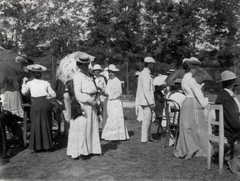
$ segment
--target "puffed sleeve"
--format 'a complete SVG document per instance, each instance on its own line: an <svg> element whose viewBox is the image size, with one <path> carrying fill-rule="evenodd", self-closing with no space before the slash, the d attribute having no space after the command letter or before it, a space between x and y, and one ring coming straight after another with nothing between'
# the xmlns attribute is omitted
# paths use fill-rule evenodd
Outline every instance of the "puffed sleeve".
<svg viewBox="0 0 240 181"><path fill-rule="evenodd" d="M26 82L28 83L23 83L21 90L21 93L24 95L28 94L30 91L30 85L29 87L30 82Z"/></svg>
<svg viewBox="0 0 240 181"><path fill-rule="evenodd" d="M77 73L76 74L73 78L73 82L74 92L76 98L78 102L83 103L90 103L90 105L93 101L95 99L90 96L90 94L84 93L83 94L82 85L83 77Z"/></svg>
<svg viewBox="0 0 240 181"><path fill-rule="evenodd" d="M189 81L189 86L193 92L194 96L196 97L202 108L206 108L208 104L208 98L205 98L201 89L201 86L197 83L195 79L194 78Z"/></svg>
<svg viewBox="0 0 240 181"><path fill-rule="evenodd" d="M49 82L47 82L47 90L48 96L52 97L50 98L55 98L56 97L56 93L55 92L52 88Z"/></svg>

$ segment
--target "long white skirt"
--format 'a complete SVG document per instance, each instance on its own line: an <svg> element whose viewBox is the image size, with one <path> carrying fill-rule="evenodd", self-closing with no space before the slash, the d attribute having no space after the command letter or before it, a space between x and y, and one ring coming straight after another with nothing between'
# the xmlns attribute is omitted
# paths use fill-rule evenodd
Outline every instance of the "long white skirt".
<svg viewBox="0 0 240 181"><path fill-rule="evenodd" d="M79 116L75 119L71 119L70 124L69 134L68 138L67 155L71 156L72 158L76 158L81 155L85 155L86 156L90 154L100 154L102 153L101 148L98 123L97 117L96 110L93 106L84 104L85 111L85 115L83 116Z"/></svg>
<svg viewBox="0 0 240 181"><path fill-rule="evenodd" d="M124 119L123 108L122 101L120 100L108 100L107 105L107 113L108 115L106 123L102 132L102 139L109 140L125 140L129 139L129 136L126 125L125 126Z"/></svg>

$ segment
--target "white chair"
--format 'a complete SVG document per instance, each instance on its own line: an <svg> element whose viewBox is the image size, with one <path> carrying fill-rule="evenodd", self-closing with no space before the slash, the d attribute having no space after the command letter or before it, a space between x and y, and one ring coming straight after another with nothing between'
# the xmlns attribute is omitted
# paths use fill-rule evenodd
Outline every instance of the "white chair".
<svg viewBox="0 0 240 181"><path fill-rule="evenodd" d="M219 173L222 174L224 157L224 144L229 144L225 136L224 138L224 122L223 109L222 105L211 104L209 105L208 124L208 141L209 139L208 148L207 163L207 167L210 171L211 166L211 162L212 148L211 142L215 142L218 143L219 149ZM218 134L214 134L213 129L213 127L218 127ZM231 144L230 147L230 153L234 153L232 152L233 150L234 144ZM212 114L216 114L216 115L214 120ZM230 157L231 159L233 156L233 154L231 154Z"/></svg>

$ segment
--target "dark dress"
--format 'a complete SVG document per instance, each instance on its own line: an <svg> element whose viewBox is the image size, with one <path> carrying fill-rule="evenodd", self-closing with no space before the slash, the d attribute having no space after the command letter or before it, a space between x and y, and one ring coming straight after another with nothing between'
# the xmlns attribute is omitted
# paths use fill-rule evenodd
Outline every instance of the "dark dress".
<svg viewBox="0 0 240 181"><path fill-rule="evenodd" d="M31 105L30 114L31 128L29 145L29 149L32 150L47 150L52 148L53 146L52 133L52 107L50 101L51 100L46 97L55 98L56 94L51 87L49 82L42 80L38 79L34 79L30 81L24 84L23 83L22 90L21 90L23 94L27 94L30 93L31 95Z"/></svg>
<svg viewBox="0 0 240 181"><path fill-rule="evenodd" d="M53 147L52 134L52 118L51 114L52 114L50 101L47 99L43 97L40 97L36 98L32 98L31 108L30 112L31 126L31 132L29 145L29 149L34 150L50 149Z"/></svg>

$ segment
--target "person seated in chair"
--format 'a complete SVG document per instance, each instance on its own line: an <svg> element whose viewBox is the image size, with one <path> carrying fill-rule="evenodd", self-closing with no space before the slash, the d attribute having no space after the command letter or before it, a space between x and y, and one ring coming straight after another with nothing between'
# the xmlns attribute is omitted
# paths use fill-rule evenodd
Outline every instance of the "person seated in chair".
<svg viewBox="0 0 240 181"><path fill-rule="evenodd" d="M181 109L184 100L186 97L183 91L182 92L181 83L182 79L178 78L177 78L173 81L174 85L172 87L172 91L170 95L169 94L169 99L173 100L173 101L177 102ZM170 106L171 108L171 105Z"/></svg>
<svg viewBox="0 0 240 181"><path fill-rule="evenodd" d="M220 104L223 106L224 122L224 135L227 139L228 143L232 144L233 143L239 140L240 136L240 118L239 120L240 105L239 101L234 94L234 92L238 85L236 82L237 76L232 72L228 70L225 71L221 73L221 79L222 80L218 81L222 83L222 90L218 95L216 99L216 104ZM236 157L240 155L239 147L240 148L239 144L234 144L234 158L228 162L230 168L233 173L240 173L239 170L240 166L240 161L238 157ZM227 158L229 154L228 153L225 155L225 159L229 159Z"/></svg>

